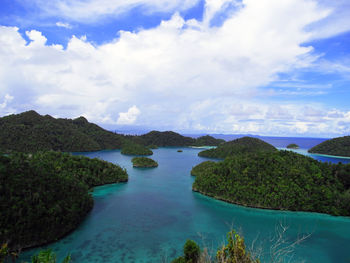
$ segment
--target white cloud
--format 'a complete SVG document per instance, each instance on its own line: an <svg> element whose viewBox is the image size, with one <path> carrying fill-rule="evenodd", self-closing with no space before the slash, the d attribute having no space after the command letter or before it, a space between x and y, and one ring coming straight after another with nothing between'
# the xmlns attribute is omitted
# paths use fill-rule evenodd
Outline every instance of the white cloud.
<svg viewBox="0 0 350 263"><path fill-rule="evenodd" d="M69 23L59 22L61 21L57 22L56 21L56 26L59 27L67 28L68 29L72 29L72 27Z"/></svg>
<svg viewBox="0 0 350 263"><path fill-rule="evenodd" d="M0 109L5 109L7 107L8 103L12 101L14 97L8 94L7 93L4 97L3 101L4 102L0 103Z"/></svg>
<svg viewBox="0 0 350 263"><path fill-rule="evenodd" d="M123 112L119 113L119 117L117 121L117 124L124 125L129 125L135 123L136 120L140 113L141 113L139 109L138 109L135 105L130 108L129 108L127 112Z"/></svg>
<svg viewBox="0 0 350 263"><path fill-rule="evenodd" d="M301 45L314 37L306 27L324 18L329 9L321 9L314 0L244 0L241 8L227 18L221 26L211 28L206 21L184 20L179 14L151 29L132 32L121 31L119 38L101 45L92 44L86 37L79 38L72 36L65 50L61 45L48 45L46 37L36 30L25 32L31 41L28 45L16 28L0 26L0 60L7 63L0 63L0 93L16 96L16 109L20 111L32 108L46 113L68 117L85 116L91 121L102 123L133 124L180 130L202 129L208 131L274 133L317 132L319 125L319 120L325 120L329 126L341 120L345 123L346 118L323 119L328 110L318 106L312 108L322 112L320 119L314 114L306 119L298 105L272 105L264 100L268 94L261 95L259 88L279 79L278 74L309 67L319 58L311 46ZM81 5L81 13L76 16L83 18L92 12L94 6L96 11L104 14L105 5L100 4L101 8L96 7L97 2L89 1L80 2L54 1L50 5L60 5L60 10L68 15ZM162 1L158 0L145 5L165 9L179 5L190 6L197 1ZM218 3L208 0L206 16L211 19L228 1ZM332 127L331 132L344 132L342 130ZM119 1L121 10L127 1ZM142 108L142 119L137 118L140 112ZM116 121L115 113L121 113ZM134 0L135 4L144 3ZM72 11L67 10L72 5Z"/></svg>

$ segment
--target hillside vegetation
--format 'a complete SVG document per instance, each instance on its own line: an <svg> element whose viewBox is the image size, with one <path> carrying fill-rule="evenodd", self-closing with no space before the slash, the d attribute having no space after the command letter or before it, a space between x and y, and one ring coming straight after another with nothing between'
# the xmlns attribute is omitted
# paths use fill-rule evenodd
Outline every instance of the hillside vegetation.
<svg viewBox="0 0 350 263"><path fill-rule="evenodd" d="M274 152L278 150L275 147L259 139L250 137L244 137L234 140L221 144L216 148L203 151L197 154L202 157L215 158L219 158L223 159L229 156L232 156L236 154L246 153L259 152Z"/></svg>
<svg viewBox="0 0 350 263"><path fill-rule="evenodd" d="M134 143L126 143L122 148L121 153L125 155L151 155L154 153L150 149L142 145Z"/></svg>
<svg viewBox="0 0 350 263"><path fill-rule="evenodd" d="M66 152L77 152L94 151L110 149L122 149L124 145L128 149L130 144L146 146L149 148L153 148L169 146L189 146L194 145L198 146L211 145L219 145L223 140L216 139L210 136L203 136L197 139L180 135L174 132L168 131L163 132L155 131L139 136L127 136L111 132L104 129L95 124L88 122L83 116L76 119L57 119L47 115L43 116L34 111L28 111L23 113L10 115L0 118L0 151L7 152L15 151L28 153L32 152L52 150Z"/></svg>
<svg viewBox="0 0 350 263"><path fill-rule="evenodd" d="M135 157L132 159L133 167L142 168L148 168L157 167L158 165L158 163L152 159L145 157Z"/></svg>
<svg viewBox="0 0 350 263"><path fill-rule="evenodd" d="M313 153L330 155L339 156L350 157L350 136L343 136L345 137L340 137L328 140L321 143L317 145L310 149L309 150L308 152Z"/></svg>
<svg viewBox="0 0 350 263"><path fill-rule="evenodd" d="M81 151L93 151L105 149L120 149L125 139L120 135L107 131L96 125L88 122L85 118L81 117L73 120L69 119L56 119L48 115L44 116L40 115L34 111L29 111L20 114L7 116L0 118L0 151L11 152L9 151L31 152L51 150L68 152Z"/></svg>
<svg viewBox="0 0 350 263"><path fill-rule="evenodd" d="M207 169L202 169L194 168L196 178L192 188L194 190L215 198L246 206L261 208L301 211L309 211L348 216L350 215L350 165L322 163L308 157L289 151L263 152L246 154L242 153L233 155L218 163L209 163Z"/></svg>
<svg viewBox="0 0 350 263"><path fill-rule="evenodd" d="M190 137L186 137L174 132L170 131L161 132L157 131L152 131L148 133L140 136L140 141L145 145L156 145L160 147L169 146L189 146L194 144L196 140Z"/></svg>
<svg viewBox="0 0 350 263"><path fill-rule="evenodd" d="M217 146L221 144L225 143L225 140L221 139L217 139L211 136L207 135L206 136L202 136L197 138L194 144L194 146Z"/></svg>
<svg viewBox="0 0 350 263"><path fill-rule="evenodd" d="M57 152L39 152L35 154L13 153L7 156L0 155L0 205L1 209L0 226L0 244L7 243L11 251L40 245L57 240L77 227L93 206L93 200L88 190L94 186L110 183L123 182L129 180L126 171L117 166L107 162L80 156L74 156Z"/></svg>

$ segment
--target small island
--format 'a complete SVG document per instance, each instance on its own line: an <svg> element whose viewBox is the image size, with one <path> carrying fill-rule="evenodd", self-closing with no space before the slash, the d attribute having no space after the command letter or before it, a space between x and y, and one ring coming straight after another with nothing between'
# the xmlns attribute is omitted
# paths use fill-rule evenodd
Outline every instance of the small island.
<svg viewBox="0 0 350 263"><path fill-rule="evenodd" d="M217 139L209 135L205 135L207 136L202 136L197 138L193 146L217 146L221 144L225 143L225 140L221 139Z"/></svg>
<svg viewBox="0 0 350 263"><path fill-rule="evenodd" d="M323 142L319 144L308 150L309 153L313 153L320 154L337 156L350 157L350 136L343 136L345 137L340 137L331 139Z"/></svg>
<svg viewBox="0 0 350 263"><path fill-rule="evenodd" d="M214 198L244 206L268 209L299 211L306 211L324 213L335 215L350 216L350 165L323 163L309 157L290 151L278 151L274 152L241 153L231 156L220 162L205 162L193 168L191 174L196 176L193 186L193 190Z"/></svg>
<svg viewBox="0 0 350 263"><path fill-rule="evenodd" d="M227 142L219 145L217 148L205 150L198 153L198 156L202 157L222 159L236 154L254 152L274 152L278 150L275 147L259 139L250 137L243 137L238 139Z"/></svg>
<svg viewBox="0 0 350 263"><path fill-rule="evenodd" d="M145 157L135 157L132 159L133 167L138 168L149 168L158 167L158 163L152 159Z"/></svg>
<svg viewBox="0 0 350 263"><path fill-rule="evenodd" d="M180 149L178 150L176 151L178 152L182 152L184 151Z"/></svg>
<svg viewBox="0 0 350 263"><path fill-rule="evenodd" d="M286 147L289 149L299 149L299 146L297 144L291 143L293 144L290 144Z"/></svg>
<svg viewBox="0 0 350 263"><path fill-rule="evenodd" d="M134 143L127 143L122 147L121 154L128 155L152 155L153 153L150 149L142 145Z"/></svg>

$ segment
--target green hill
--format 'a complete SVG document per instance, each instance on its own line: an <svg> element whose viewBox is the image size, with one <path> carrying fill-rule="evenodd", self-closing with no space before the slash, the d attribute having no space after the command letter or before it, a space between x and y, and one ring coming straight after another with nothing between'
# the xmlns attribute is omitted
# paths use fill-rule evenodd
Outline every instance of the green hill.
<svg viewBox="0 0 350 263"><path fill-rule="evenodd" d="M276 151L274 152L263 152L233 155L218 163L211 163L208 168L204 169L192 168L197 172L193 186L193 190L215 198L241 205L260 208L300 211L311 211L339 215L350 216L350 178L349 180L350 165L322 163L308 157L289 151Z"/></svg>
<svg viewBox="0 0 350 263"><path fill-rule="evenodd" d="M128 142L129 143L125 143L122 148L121 153L125 155L151 155L154 153L150 149L142 145L134 143Z"/></svg>
<svg viewBox="0 0 350 263"><path fill-rule="evenodd" d="M135 157L132 159L133 167L142 168L148 168L157 167L158 165L158 163L152 159L145 157Z"/></svg>
<svg viewBox="0 0 350 263"><path fill-rule="evenodd" d="M198 155L202 157L215 158L226 158L226 157L241 153L256 152L264 151L267 152L273 152L278 150L271 145L259 139L250 137L243 137L238 139L221 144L217 148L213 149L209 149L201 152L200 151Z"/></svg>
<svg viewBox="0 0 350 263"><path fill-rule="evenodd" d="M225 143L225 140L221 139L217 139L211 136L207 135L206 136L202 136L197 138L195 144L193 145L198 146L217 146L221 144Z"/></svg>
<svg viewBox="0 0 350 263"><path fill-rule="evenodd" d="M48 115L43 116L33 111L29 111L15 115L11 115L0 118L0 151L7 152L13 151L28 152L32 152L50 150L69 152L80 151L93 151L105 149L120 149L125 139L121 136L105 130L98 126L88 122L85 118L81 117L73 120L69 119L56 119Z"/></svg>
<svg viewBox="0 0 350 263"><path fill-rule="evenodd" d="M350 136L343 136L345 137L340 137L328 140L321 143L308 150L308 152L313 153L330 155L350 157Z"/></svg>
<svg viewBox="0 0 350 263"><path fill-rule="evenodd" d="M16 250L36 246L57 240L76 228L93 206L93 199L89 192L90 187L109 183L124 182L128 180L127 172L118 166L101 160L55 152L38 152L34 154L13 153L7 156L0 155L0 205L1 209L0 226L0 244L8 243L10 250Z"/></svg>
<svg viewBox="0 0 350 263"><path fill-rule="evenodd" d="M286 146L288 147L285 148L292 149L299 149L299 146L296 144L293 143Z"/></svg>
<svg viewBox="0 0 350 263"><path fill-rule="evenodd" d="M190 137L186 137L174 132L170 131L161 132L157 131L152 131L148 133L140 136L139 137L142 142L143 145L156 145L160 147L171 146L187 146L194 145L196 140Z"/></svg>
<svg viewBox="0 0 350 263"><path fill-rule="evenodd" d="M214 167L216 163L212 161L206 161L199 164L192 168L191 173L192 176L196 176L204 172L207 172Z"/></svg>

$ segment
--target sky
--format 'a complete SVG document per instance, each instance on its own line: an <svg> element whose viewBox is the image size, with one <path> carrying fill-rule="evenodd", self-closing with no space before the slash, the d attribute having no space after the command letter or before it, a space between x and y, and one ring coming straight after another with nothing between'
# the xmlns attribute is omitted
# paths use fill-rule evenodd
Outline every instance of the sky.
<svg viewBox="0 0 350 263"><path fill-rule="evenodd" d="M345 0L74 0L0 0L0 117L29 110L62 118L73 118L84 116L90 121L112 130L172 130L183 133L199 133L252 134L270 136L322 137L338 137L350 134L350 11L350 2Z"/></svg>

